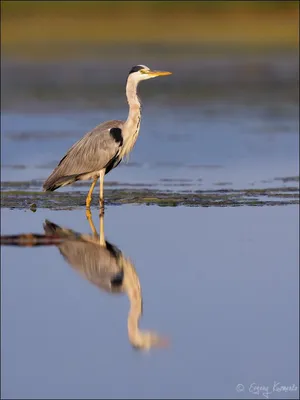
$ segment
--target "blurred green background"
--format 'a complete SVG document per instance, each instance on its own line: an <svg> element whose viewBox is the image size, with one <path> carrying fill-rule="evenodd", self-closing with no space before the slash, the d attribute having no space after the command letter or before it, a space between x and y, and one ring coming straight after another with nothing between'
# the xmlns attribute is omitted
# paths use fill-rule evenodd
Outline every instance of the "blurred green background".
<svg viewBox="0 0 300 400"><path fill-rule="evenodd" d="M172 56L178 54L192 53L201 47L202 52L216 53L232 51L272 51L280 49L298 49L299 6L297 1L173 1L18 1L1 1L2 52L5 56L41 59L56 57L68 58L74 56L92 54L96 57L95 46L100 47L103 53L117 58L120 53L123 57L128 54L145 52Z"/></svg>

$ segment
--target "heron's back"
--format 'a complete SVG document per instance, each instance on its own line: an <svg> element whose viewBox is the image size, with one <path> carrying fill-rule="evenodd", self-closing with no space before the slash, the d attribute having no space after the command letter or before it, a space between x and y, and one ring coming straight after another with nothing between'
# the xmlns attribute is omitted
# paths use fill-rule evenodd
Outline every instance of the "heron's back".
<svg viewBox="0 0 300 400"><path fill-rule="evenodd" d="M111 120L99 125L89 132L72 146L61 160L58 165L44 183L43 187L45 191L52 191L58 188L72 183L80 179L89 179L103 169L109 167L113 167L118 156L122 142L122 129L124 122L120 120Z"/></svg>

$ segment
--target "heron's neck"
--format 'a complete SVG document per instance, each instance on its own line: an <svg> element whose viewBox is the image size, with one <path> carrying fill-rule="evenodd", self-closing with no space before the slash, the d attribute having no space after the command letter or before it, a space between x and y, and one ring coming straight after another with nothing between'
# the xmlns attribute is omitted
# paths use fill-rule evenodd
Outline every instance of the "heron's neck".
<svg viewBox="0 0 300 400"><path fill-rule="evenodd" d="M127 99L129 106L129 113L127 121L138 113L140 114L141 107L141 103L137 93L138 82L130 77L127 79L126 92Z"/></svg>
<svg viewBox="0 0 300 400"><path fill-rule="evenodd" d="M137 89L138 83L133 78L129 77L127 82L126 89L126 94L129 107L129 112L128 117L125 123L123 133L123 138L126 144L124 150L125 156L131 150L134 145L138 135L140 126L141 114L141 103L137 93Z"/></svg>

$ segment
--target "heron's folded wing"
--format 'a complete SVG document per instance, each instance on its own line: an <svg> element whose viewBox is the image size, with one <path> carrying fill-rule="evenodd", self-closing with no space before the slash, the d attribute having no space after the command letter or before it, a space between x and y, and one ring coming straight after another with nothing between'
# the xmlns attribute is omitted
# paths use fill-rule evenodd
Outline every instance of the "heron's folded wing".
<svg viewBox="0 0 300 400"><path fill-rule="evenodd" d="M122 135L122 130L123 122L118 120L112 120L99 125L89 132L81 139L73 145L62 159L53 173L59 173L60 176L64 176L76 174L81 174L95 171L99 171L105 167L119 152L121 141L116 139L115 135L111 133L111 128L116 128Z"/></svg>

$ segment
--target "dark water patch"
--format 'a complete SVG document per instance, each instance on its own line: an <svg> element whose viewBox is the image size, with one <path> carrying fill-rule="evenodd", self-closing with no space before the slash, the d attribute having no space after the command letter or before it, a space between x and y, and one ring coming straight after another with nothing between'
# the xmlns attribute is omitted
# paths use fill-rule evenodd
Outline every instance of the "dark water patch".
<svg viewBox="0 0 300 400"><path fill-rule="evenodd" d="M104 186L109 187L126 187L137 188L141 187L143 188L154 187L158 186L157 184L153 184L149 183L146 184L142 183L128 183L112 182L108 182L104 184L106 185Z"/></svg>
<svg viewBox="0 0 300 400"><path fill-rule="evenodd" d="M43 184L43 181L41 180L31 180L29 181L5 181L1 182L1 192L7 190L15 189L16 190L20 190L36 188L41 188Z"/></svg>
<svg viewBox="0 0 300 400"><path fill-rule="evenodd" d="M180 168L185 167L183 168L196 169L219 169L223 167L220 165L213 165L189 164L185 164L178 162L169 162L161 161L163 162L158 162L153 165L156 167L165 167Z"/></svg>
<svg viewBox="0 0 300 400"><path fill-rule="evenodd" d="M5 165L1 165L1 168L12 169L24 169L28 168L28 166L20 164L11 165L7 164L3 164Z"/></svg>
<svg viewBox="0 0 300 400"><path fill-rule="evenodd" d="M184 178L172 179L174 178L163 178L159 180L161 181L159 182L193 182L193 180L192 179Z"/></svg>
<svg viewBox="0 0 300 400"><path fill-rule="evenodd" d="M3 164L1 165L1 169L28 169L32 168L41 169L52 169L56 167L58 163L59 162L50 162L45 164L31 165L13 164Z"/></svg>
<svg viewBox="0 0 300 400"><path fill-rule="evenodd" d="M166 183L161 186L168 187L193 187L194 185L195 184L180 182L182 183L167 183L166 185Z"/></svg>
<svg viewBox="0 0 300 400"><path fill-rule="evenodd" d="M233 184L230 182L215 182L217 183L213 183L213 185L218 186L229 186Z"/></svg>
<svg viewBox="0 0 300 400"><path fill-rule="evenodd" d="M273 180L269 179L268 179L261 180L261 183L268 183L268 184L273 182Z"/></svg>
<svg viewBox="0 0 300 400"><path fill-rule="evenodd" d="M209 207L213 206L222 207L249 206L271 206L280 205L299 204L299 192L297 188L291 187L286 188L256 189L231 190L229 189L198 191L193 193L191 192L178 193L145 189L126 190L118 189L107 189L105 192L105 199L106 205L118 205L127 204L169 206L188 206ZM62 192L47 193L17 190L3 191L1 194L1 207L6 208L29 209L35 203L35 208L66 209L85 207L86 192L75 191L66 193ZM92 206L98 206L98 196L94 195L92 202Z"/></svg>
<svg viewBox="0 0 300 400"><path fill-rule="evenodd" d="M212 190L206 190L205 193L217 193L215 192L222 193L244 193L247 195L257 195L266 196L270 195L274 193L289 192L293 193L297 192L299 196L299 192L298 188L294 187L274 187L272 188L258 188L240 189L242 190L236 189L220 189L216 191ZM202 193L205 191L197 190L196 193Z"/></svg>
<svg viewBox="0 0 300 400"><path fill-rule="evenodd" d="M34 168L41 169L53 169L58 165L59 161L51 161L48 163L35 165Z"/></svg>
<svg viewBox="0 0 300 400"><path fill-rule="evenodd" d="M291 176L289 177L277 177L273 179L276 181L281 181L285 183L290 182L299 182L299 178L300 178L299 176Z"/></svg>
<svg viewBox="0 0 300 400"><path fill-rule="evenodd" d="M9 140L18 141L39 140L43 140L62 139L70 137L77 137L75 133L73 132L55 132L51 131L49 132L6 132L5 135Z"/></svg>

